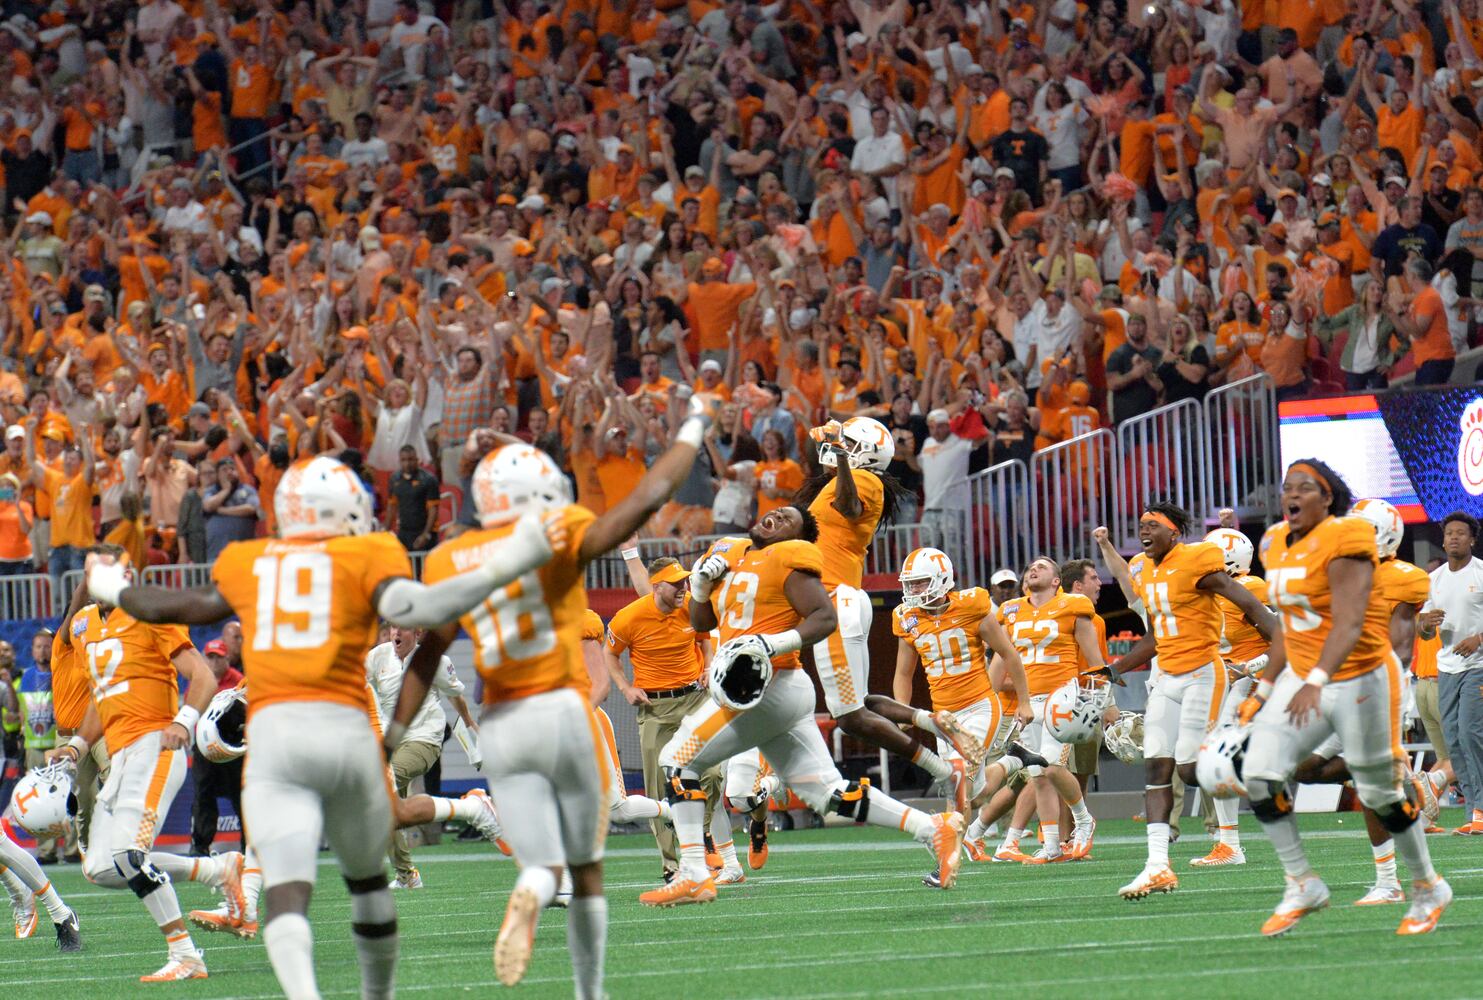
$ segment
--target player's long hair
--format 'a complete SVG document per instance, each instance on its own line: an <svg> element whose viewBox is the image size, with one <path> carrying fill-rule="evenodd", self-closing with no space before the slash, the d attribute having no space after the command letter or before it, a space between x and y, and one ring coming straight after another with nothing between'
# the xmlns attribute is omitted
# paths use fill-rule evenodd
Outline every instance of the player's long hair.
<svg viewBox="0 0 1483 1000"><path fill-rule="evenodd" d="M1328 489L1332 498L1328 509L1330 514L1337 517L1345 516L1353 505L1354 501L1353 493L1344 480L1334 469L1324 462L1315 458L1304 458L1289 464L1289 469L1294 465L1303 465L1318 473L1323 485Z"/></svg>
<svg viewBox="0 0 1483 1000"><path fill-rule="evenodd" d="M904 501L914 500L915 494L908 489L892 474L869 469L851 469L855 473L863 473L877 476L883 484L883 505L881 519L881 524L894 524ZM805 510L837 474L835 469L824 468L822 472L809 477L795 494L795 505Z"/></svg>

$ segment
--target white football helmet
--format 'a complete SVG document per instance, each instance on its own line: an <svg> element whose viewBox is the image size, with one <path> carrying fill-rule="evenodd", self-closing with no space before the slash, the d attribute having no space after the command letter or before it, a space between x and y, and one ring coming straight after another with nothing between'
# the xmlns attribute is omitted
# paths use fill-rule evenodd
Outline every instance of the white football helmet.
<svg viewBox="0 0 1483 1000"><path fill-rule="evenodd" d="M71 818L75 814L77 806L72 773L66 763L59 762L30 770L14 788L9 809L10 814L14 822L38 839L48 839L65 835Z"/></svg>
<svg viewBox="0 0 1483 1000"><path fill-rule="evenodd" d="M899 578L902 588L901 605L908 608L933 607L943 602L954 586L954 572L949 557L939 549L924 547L912 551L905 560Z"/></svg>
<svg viewBox="0 0 1483 1000"><path fill-rule="evenodd" d="M712 699L722 706L737 711L743 711L754 707L761 699L773 675L773 667L767 646L758 636L749 635L734 638L721 645L714 656L707 672L707 686Z"/></svg>
<svg viewBox="0 0 1483 1000"><path fill-rule="evenodd" d="M1358 501L1350 510L1350 515L1362 518L1370 522L1375 528L1378 555L1382 560L1394 557L1402 540L1404 529L1404 523L1398 510L1390 503L1382 499L1371 498Z"/></svg>
<svg viewBox="0 0 1483 1000"><path fill-rule="evenodd" d="M1250 738L1251 726L1226 723L1217 726L1208 733L1199 749L1196 765L1197 780L1202 789L1214 798L1227 799L1248 796L1243 775L1244 755Z"/></svg>
<svg viewBox="0 0 1483 1000"><path fill-rule="evenodd" d="M549 456L537 448L524 444L503 446L485 456L475 469L472 480L475 507L482 527L491 527L511 521L528 512L539 513L568 505L572 502L569 482Z"/></svg>
<svg viewBox="0 0 1483 1000"><path fill-rule="evenodd" d="M216 693L197 724L195 738L198 749L207 760L218 764L241 758L246 752L245 728L240 734L241 745L234 745L221 731L222 718L235 706L246 702L245 692L241 686Z"/></svg>
<svg viewBox="0 0 1483 1000"><path fill-rule="evenodd" d="M1096 725L1105 705L1105 697L1098 687L1082 684L1077 678L1073 678L1051 693L1045 704L1043 720L1046 728L1055 739L1064 744L1075 744L1084 742L1094 735Z"/></svg>
<svg viewBox="0 0 1483 1000"><path fill-rule="evenodd" d="M852 417L841 425L839 433L839 443L846 455L850 468L885 471L894 457L894 440L889 430L880 422L870 417ZM837 468L836 450L821 446L819 460L822 467Z"/></svg>
<svg viewBox="0 0 1483 1000"><path fill-rule="evenodd" d="M1142 747L1144 731L1143 715L1136 713L1122 712L1117 720L1104 729L1104 744L1111 753L1124 763L1136 764L1144 760Z"/></svg>
<svg viewBox="0 0 1483 1000"><path fill-rule="evenodd" d="M293 464L285 472L273 497L279 536L284 539L301 538L320 538L365 534L375 530L372 499L361 480L345 465L332 457L322 455Z"/></svg>
<svg viewBox="0 0 1483 1000"><path fill-rule="evenodd" d="M1215 544L1223 550L1226 572L1232 576L1249 576L1255 549L1246 535L1233 529L1221 528L1212 531L1205 536L1204 541Z"/></svg>

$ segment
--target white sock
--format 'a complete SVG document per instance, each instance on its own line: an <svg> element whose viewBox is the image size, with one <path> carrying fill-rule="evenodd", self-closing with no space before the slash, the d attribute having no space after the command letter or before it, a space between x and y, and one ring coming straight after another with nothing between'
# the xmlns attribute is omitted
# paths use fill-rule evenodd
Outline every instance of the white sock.
<svg viewBox="0 0 1483 1000"><path fill-rule="evenodd" d="M1395 844L1393 839L1387 839L1383 844L1371 846L1376 869L1376 884L1383 886L1399 886L1395 854Z"/></svg>
<svg viewBox="0 0 1483 1000"><path fill-rule="evenodd" d="M544 909L555 898L557 891L557 880L550 870L543 866L528 866L521 869L514 888L526 888L535 893L540 908Z"/></svg>
<svg viewBox="0 0 1483 1000"><path fill-rule="evenodd" d="M33 891L13 872L2 864L0 864L0 884L4 885L13 907L20 907L26 905L30 900Z"/></svg>
<svg viewBox="0 0 1483 1000"><path fill-rule="evenodd" d="M625 797L615 804L610 811L611 821L618 823L626 823L657 818L664 814L660 802L642 795L631 795Z"/></svg>
<svg viewBox="0 0 1483 1000"><path fill-rule="evenodd" d="M241 881L244 900L243 919L251 923L257 919L257 905L261 891L263 882L261 870L257 865L257 860L255 852L248 848Z"/></svg>
<svg viewBox="0 0 1483 1000"><path fill-rule="evenodd" d="M1149 822L1147 826L1147 838L1148 848L1147 865L1152 868L1168 867L1169 862L1168 850L1170 834L1170 823L1155 823Z"/></svg>
<svg viewBox="0 0 1483 1000"><path fill-rule="evenodd" d="M190 857L164 852L150 852L149 859L154 867L168 875L172 882L181 882L194 881L209 885L215 884L218 870L220 866L217 859L212 857Z"/></svg>
<svg viewBox="0 0 1483 1000"><path fill-rule="evenodd" d="M394 979L399 947L394 899L388 887L368 892L351 894L352 935L361 972L361 1000L389 1000L394 994Z"/></svg>
<svg viewBox="0 0 1483 1000"><path fill-rule="evenodd" d="M1213 803L1218 825L1217 837L1219 842L1235 849L1240 849L1239 821L1238 816L1239 800L1232 798L1214 798Z"/></svg>
<svg viewBox="0 0 1483 1000"><path fill-rule="evenodd" d="M1290 813L1271 822L1263 821L1263 827L1273 845L1279 861L1287 875L1296 879L1300 879L1311 874L1312 870L1302 846L1295 820Z"/></svg>
<svg viewBox="0 0 1483 1000"><path fill-rule="evenodd" d="M1087 808L1085 802L1085 797L1081 796L1075 803L1067 803L1075 825L1076 827L1084 827L1092 822L1093 817Z"/></svg>
<svg viewBox="0 0 1483 1000"><path fill-rule="evenodd" d="M53 923L62 923L70 916L72 911L63 901L49 881L42 892L36 894L38 899L44 904Z"/></svg>
<svg viewBox="0 0 1483 1000"><path fill-rule="evenodd" d="M925 770L936 780L948 779L951 773L951 767L935 753L924 746L919 746L912 756L912 761Z"/></svg>
<svg viewBox="0 0 1483 1000"><path fill-rule="evenodd" d="M1438 877L1432 864L1424 832L1424 823L1418 820L1393 837L1397 852L1404 862L1413 881L1420 883L1431 883Z"/></svg>
<svg viewBox="0 0 1483 1000"><path fill-rule="evenodd" d="M717 850L723 861L723 866L727 869L739 868L740 864L736 853L729 814L725 808L719 805L714 809L711 825L711 834Z"/></svg>
<svg viewBox="0 0 1483 1000"><path fill-rule="evenodd" d="M1061 850L1058 824L1042 824L1041 830L1044 837L1044 848L1049 856L1059 856Z"/></svg>
<svg viewBox="0 0 1483 1000"><path fill-rule="evenodd" d="M685 800L671 804L673 823L678 844L681 878L701 883L709 877L709 870L705 861L704 829L704 801Z"/></svg>
<svg viewBox="0 0 1483 1000"><path fill-rule="evenodd" d="M457 800L439 797L431 797L433 802L434 822L444 822L456 817L468 823L472 822L471 816L466 809L464 815L459 815L459 804L465 800Z"/></svg>
<svg viewBox="0 0 1483 1000"><path fill-rule="evenodd" d="M933 721L932 717L932 713L925 709L918 709L913 710L912 717L912 724L926 732L937 734L939 731Z"/></svg>
<svg viewBox="0 0 1483 1000"><path fill-rule="evenodd" d="M577 1000L600 1000L604 997L603 986L608 909L606 898L601 895L574 897L568 907L568 945L571 958Z"/></svg>
<svg viewBox="0 0 1483 1000"><path fill-rule="evenodd" d="M924 843L930 841L935 825L930 814L914 809L871 787L868 792L868 810L865 821L870 825L905 831L915 839Z"/></svg>
<svg viewBox="0 0 1483 1000"><path fill-rule="evenodd" d="M166 933L168 958L174 960L198 959L199 954L192 941L189 932L183 928L177 931ZM150 895L159 895L158 891Z"/></svg>
<svg viewBox="0 0 1483 1000"><path fill-rule="evenodd" d="M181 920L181 912L173 884L167 883L141 898L146 909L161 928Z"/></svg>
<svg viewBox="0 0 1483 1000"><path fill-rule="evenodd" d="M289 1000L319 1000L320 996L317 986L313 964L313 936L311 927L305 915L294 913L276 915L263 929L263 940L274 972L280 986Z"/></svg>
<svg viewBox="0 0 1483 1000"><path fill-rule="evenodd" d="M986 826L981 819L975 817L970 823L965 833L965 840L979 840L984 837L986 830Z"/></svg>
<svg viewBox="0 0 1483 1000"><path fill-rule="evenodd" d="M1018 844L1026 831L1022 828L1008 827L1002 846L1007 847Z"/></svg>

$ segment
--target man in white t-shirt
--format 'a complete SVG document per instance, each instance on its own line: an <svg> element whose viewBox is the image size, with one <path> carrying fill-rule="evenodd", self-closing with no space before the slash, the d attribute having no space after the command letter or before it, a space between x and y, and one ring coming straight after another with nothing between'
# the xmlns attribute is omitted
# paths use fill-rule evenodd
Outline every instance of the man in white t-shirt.
<svg viewBox="0 0 1483 1000"><path fill-rule="evenodd" d="M368 166L374 168L378 168L388 162L390 158L388 145L385 140L374 134L374 120L369 113L361 112L354 117L356 137L344 143L339 158L351 167Z"/></svg>
<svg viewBox="0 0 1483 1000"><path fill-rule="evenodd" d="M389 34L389 45L401 52L404 73L411 79L420 80L424 74L424 51L434 29L441 29L446 38L447 29L443 22L435 17L421 13L415 0L403 0L398 9L398 17Z"/></svg>
<svg viewBox="0 0 1483 1000"><path fill-rule="evenodd" d="M949 410L935 408L927 415L928 433L916 456L923 475L923 495L921 545L942 549L956 565L965 565L963 543L971 500L968 472L971 453L988 442L987 436L974 442L953 433Z"/></svg>
<svg viewBox="0 0 1483 1000"><path fill-rule="evenodd" d="M878 105L871 109L870 116L872 135L858 141L851 157L851 169L857 173L863 173L880 179L884 187L889 204L894 208L898 204L896 192L896 175L905 169L907 162L906 150L901 135L889 130L890 114L885 107Z"/></svg>
<svg viewBox="0 0 1483 1000"><path fill-rule="evenodd" d="M1066 349L1080 343L1082 324L1080 314L1066 303L1064 289L1060 286L1046 289L1044 296L1036 301L1027 315L1016 324L1016 343L1020 341L1020 325L1024 323L1024 332L1028 334L1029 352L1021 360L1025 368L1026 388L1038 389L1047 363L1055 361Z"/></svg>
<svg viewBox="0 0 1483 1000"><path fill-rule="evenodd" d="M1453 832L1463 834L1483 834L1483 560L1473 555L1479 531L1479 521L1463 512L1453 512L1443 520L1443 549L1448 561L1431 574L1431 595L1418 617L1418 632L1424 640L1440 635L1441 647L1437 654L1439 708L1454 772L1472 811L1470 821Z"/></svg>

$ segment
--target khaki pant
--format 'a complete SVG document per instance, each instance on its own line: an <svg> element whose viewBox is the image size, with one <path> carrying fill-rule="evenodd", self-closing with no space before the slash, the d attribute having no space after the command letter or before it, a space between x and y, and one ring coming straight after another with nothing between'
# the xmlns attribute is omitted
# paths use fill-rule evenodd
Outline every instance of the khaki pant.
<svg viewBox="0 0 1483 1000"><path fill-rule="evenodd" d="M1186 786L1176 770L1172 777L1172 790L1173 800L1170 817L1171 832L1178 833L1180 829L1180 822L1183 812ZM1196 785L1192 790L1199 798L1200 817L1207 833L1213 837L1218 833L1218 823L1213 812L1213 801Z"/></svg>
<svg viewBox="0 0 1483 1000"><path fill-rule="evenodd" d="M1439 765L1449 760L1450 754L1443 732L1439 699L1439 686L1437 678L1425 678L1414 681L1414 693L1417 711L1428 740L1433 748Z"/></svg>
<svg viewBox="0 0 1483 1000"><path fill-rule="evenodd" d="M78 762L75 783L78 812L67 842L67 853L71 854L85 849L85 844L79 843L79 832L84 840L91 825L91 820L98 794L110 773L110 755L105 739L101 737Z"/></svg>
<svg viewBox="0 0 1483 1000"><path fill-rule="evenodd" d="M1086 741L1073 745L1073 751L1069 769L1073 775L1094 776L1098 774L1099 755L1103 744L1103 726L1099 721L1092 737Z"/></svg>
<svg viewBox="0 0 1483 1000"><path fill-rule="evenodd" d="M660 752L679 728L684 717L707 703L710 699L703 689L678 698L653 699L650 705L639 707L637 712L645 790L649 798L664 799L666 791L665 779L658 761ZM672 828L661 819L650 821L667 871L678 869L677 842ZM706 826L708 830L714 808L721 804L720 798L724 782L724 767L715 767L701 774L701 783L707 799Z"/></svg>
<svg viewBox="0 0 1483 1000"><path fill-rule="evenodd" d="M408 798L412 781L427 773L440 756L441 748L434 744L423 742L404 742L398 746L391 757L390 764L397 793L403 799ZM409 875L414 869L404 830L395 830L392 840L390 855L395 870L398 875Z"/></svg>

